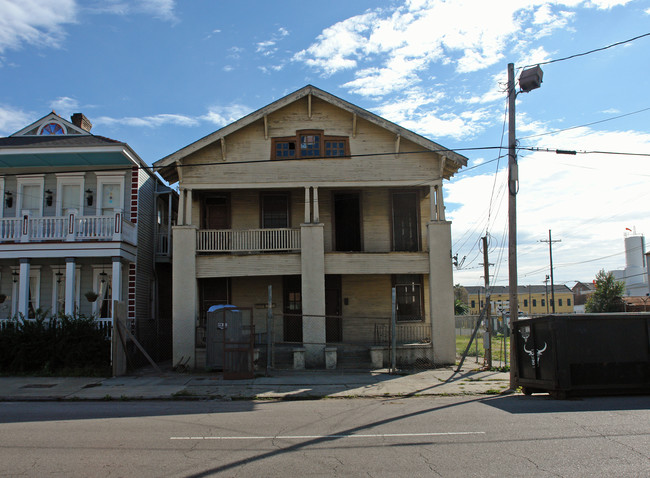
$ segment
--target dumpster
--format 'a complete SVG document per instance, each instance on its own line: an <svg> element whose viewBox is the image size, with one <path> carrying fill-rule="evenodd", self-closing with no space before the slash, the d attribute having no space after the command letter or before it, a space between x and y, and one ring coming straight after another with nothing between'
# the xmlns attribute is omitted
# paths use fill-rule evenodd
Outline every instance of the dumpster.
<svg viewBox="0 0 650 478"><path fill-rule="evenodd" d="M650 314L583 314L567 316L552 315L514 321L512 338L515 342L513 361L516 365L514 383L522 388L523 393L546 392L559 399L571 395L602 393L650 393Z"/></svg>

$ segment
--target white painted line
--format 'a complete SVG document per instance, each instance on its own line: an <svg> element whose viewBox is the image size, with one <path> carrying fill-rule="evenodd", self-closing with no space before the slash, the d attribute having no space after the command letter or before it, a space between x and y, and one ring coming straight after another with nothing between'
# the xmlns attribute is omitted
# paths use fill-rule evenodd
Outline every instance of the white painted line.
<svg viewBox="0 0 650 478"><path fill-rule="evenodd" d="M352 434L330 435L314 435L260 436L202 436L188 436L170 437L170 440L281 440L304 439L317 439L340 438L380 438L403 437L449 436L466 435L478 435L485 434L485 432L477 431L473 432L443 432L421 433L407 433L385 434Z"/></svg>

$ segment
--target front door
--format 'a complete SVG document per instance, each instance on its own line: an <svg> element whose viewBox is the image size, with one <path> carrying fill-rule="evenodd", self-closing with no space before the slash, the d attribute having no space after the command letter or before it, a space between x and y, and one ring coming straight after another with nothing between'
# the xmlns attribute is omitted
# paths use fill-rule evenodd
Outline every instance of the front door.
<svg viewBox="0 0 650 478"><path fill-rule="evenodd" d="M419 250L418 206L417 192L394 192L392 195L392 231L393 235L392 242L394 251L409 251L414 252Z"/></svg>
<svg viewBox="0 0 650 478"><path fill-rule="evenodd" d="M326 319L326 343L342 342L342 328L341 289L341 275L325 275L325 297Z"/></svg>
<svg viewBox="0 0 650 478"><path fill-rule="evenodd" d="M284 342L302 342L303 337L302 330L302 313L301 290L301 276L285 276L283 282L283 309L284 313L283 322Z"/></svg>
<svg viewBox="0 0 650 478"><path fill-rule="evenodd" d="M333 196L334 200L335 240L335 250L343 252L354 251L361 251L361 236L360 213L360 199L358 193L335 193Z"/></svg>

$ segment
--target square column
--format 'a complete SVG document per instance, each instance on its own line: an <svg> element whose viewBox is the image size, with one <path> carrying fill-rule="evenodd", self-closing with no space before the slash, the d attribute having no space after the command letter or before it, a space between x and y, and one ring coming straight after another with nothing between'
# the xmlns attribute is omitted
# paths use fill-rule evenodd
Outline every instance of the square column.
<svg viewBox="0 0 650 478"><path fill-rule="evenodd" d="M75 258L66 258L65 292L65 308L64 313L69 316L73 316L75 313L75 302L76 267Z"/></svg>
<svg viewBox="0 0 650 478"><path fill-rule="evenodd" d="M123 301L122 291L123 291L122 285L123 283L123 266L121 262L119 257L112 257L112 281L111 285L112 289L112 301Z"/></svg>
<svg viewBox="0 0 650 478"><path fill-rule="evenodd" d="M172 326L173 350L172 365L176 366L180 364L185 365L191 369L196 368L195 343L197 319L197 291L196 268L196 239L198 227L194 226L177 226L173 228L172 297Z"/></svg>
<svg viewBox="0 0 650 478"><path fill-rule="evenodd" d="M446 221L438 221L427 224L427 238L429 246L429 278L430 316L432 331L432 346L436 365L449 364L454 364L456 359L455 350L454 298L453 291L453 275L451 257L451 223Z"/></svg>
<svg viewBox="0 0 650 478"><path fill-rule="evenodd" d="M325 358L326 329L325 310L324 244L324 224L301 224L301 271L303 326L303 341L305 352L305 362L308 367L317 367L324 366Z"/></svg>
<svg viewBox="0 0 650 478"><path fill-rule="evenodd" d="M29 300L30 274L30 259L20 259L19 280L18 307L18 314L24 318L28 318Z"/></svg>

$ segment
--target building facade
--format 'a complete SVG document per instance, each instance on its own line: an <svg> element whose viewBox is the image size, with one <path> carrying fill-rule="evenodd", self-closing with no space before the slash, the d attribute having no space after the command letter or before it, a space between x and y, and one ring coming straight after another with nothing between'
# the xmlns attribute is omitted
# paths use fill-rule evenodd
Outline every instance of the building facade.
<svg viewBox="0 0 650 478"><path fill-rule="evenodd" d="M180 198L178 225L174 228L173 281L174 364L186 361L190 367L202 367L206 312L211 305L228 303L253 309L256 332L266 333L267 286L271 287L276 340L304 345L307 366L321 367L326 344L371 343L378 321L391 316L391 289L395 287L399 325L414 324L431 330L433 354L437 363L455 362L450 224L444 217L442 182L467 163L465 158L429 140L317 88L309 85L187 146L153 164L169 183L178 182Z"/></svg>
<svg viewBox="0 0 650 478"><path fill-rule="evenodd" d="M0 141L0 290L4 299L0 307L0 318L20 317L25 319L62 314L93 316L110 330L113 318L113 300L125 302L131 330L145 343L159 340L163 335L171 345L171 322L166 327L158 321L158 295L169 296L168 292L160 294L157 277L171 276L170 265L157 271L157 264L172 264L167 236L171 239L171 224L174 195L127 144L90 133L92 125L83 114L75 114L69 122L53 112Z"/></svg>
<svg viewBox="0 0 650 478"><path fill-rule="evenodd" d="M550 285L530 285L518 287L519 313L525 315L536 315L553 313L553 291L556 300L555 313L562 314L574 313L575 302L573 292L565 285L555 285L552 292ZM509 310L509 288L504 286L493 286L490 293L491 315L500 315ZM485 287L472 286L464 288L468 291L470 314L479 315L485 304Z"/></svg>

